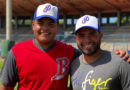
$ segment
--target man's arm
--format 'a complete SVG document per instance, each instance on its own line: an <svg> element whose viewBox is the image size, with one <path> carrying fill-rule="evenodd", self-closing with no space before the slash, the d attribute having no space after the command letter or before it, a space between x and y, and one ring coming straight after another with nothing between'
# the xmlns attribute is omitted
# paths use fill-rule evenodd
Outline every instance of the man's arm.
<svg viewBox="0 0 130 90"><path fill-rule="evenodd" d="M17 80L18 82L18 77L17 72L15 59L12 51L11 50L8 54L8 55L5 61L4 62L1 73L1 77L0 75L1 79L1 84L2 82L1 89L0 90L12 90L12 88L14 88L16 84Z"/></svg>

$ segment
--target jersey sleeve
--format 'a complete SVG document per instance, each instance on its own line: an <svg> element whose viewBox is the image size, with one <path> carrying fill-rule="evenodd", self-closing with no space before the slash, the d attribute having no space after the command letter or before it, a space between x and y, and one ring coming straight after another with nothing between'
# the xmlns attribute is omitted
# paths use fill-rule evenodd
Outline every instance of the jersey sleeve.
<svg viewBox="0 0 130 90"><path fill-rule="evenodd" d="M120 75L121 83L123 90L130 90L130 64L126 62L124 60L120 63L119 72L121 76Z"/></svg>
<svg viewBox="0 0 130 90"><path fill-rule="evenodd" d="M73 61L75 59L81 55L81 53L78 49L74 48L74 52Z"/></svg>
<svg viewBox="0 0 130 90"><path fill-rule="evenodd" d="M17 72L15 59L13 53L11 49L10 52L9 52L7 57L4 62L1 73L1 80L2 84L6 86L10 86L14 87L15 86L17 81L18 81L18 77Z"/></svg>

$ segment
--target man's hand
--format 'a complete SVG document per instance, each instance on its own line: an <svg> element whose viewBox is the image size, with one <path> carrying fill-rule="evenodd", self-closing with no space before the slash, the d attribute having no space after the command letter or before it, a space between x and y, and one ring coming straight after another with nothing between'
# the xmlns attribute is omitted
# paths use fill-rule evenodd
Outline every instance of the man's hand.
<svg viewBox="0 0 130 90"><path fill-rule="evenodd" d="M127 53L121 50L115 50L114 52L118 55L120 55L120 57L130 63L130 58L128 54L125 54Z"/></svg>

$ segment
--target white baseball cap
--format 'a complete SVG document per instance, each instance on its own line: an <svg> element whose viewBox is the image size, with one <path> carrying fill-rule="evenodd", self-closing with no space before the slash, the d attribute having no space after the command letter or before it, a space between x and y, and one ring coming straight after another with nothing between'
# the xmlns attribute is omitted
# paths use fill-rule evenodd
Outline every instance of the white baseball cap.
<svg viewBox="0 0 130 90"><path fill-rule="evenodd" d="M81 17L77 20L75 27L75 31L74 32L76 35L76 32L82 28L90 28L98 31L99 33L100 31L100 29L98 19L94 16L89 15L85 15Z"/></svg>
<svg viewBox="0 0 130 90"><path fill-rule="evenodd" d="M36 20L46 17L50 18L57 22L58 22L59 18L59 14L58 9L57 7L49 3L47 3L45 4L39 5L36 10L34 14L34 20Z"/></svg>

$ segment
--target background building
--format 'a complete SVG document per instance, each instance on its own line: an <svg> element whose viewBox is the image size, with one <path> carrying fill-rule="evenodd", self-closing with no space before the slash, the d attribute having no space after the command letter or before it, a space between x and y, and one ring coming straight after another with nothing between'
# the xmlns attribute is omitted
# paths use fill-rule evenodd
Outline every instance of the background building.
<svg viewBox="0 0 130 90"><path fill-rule="evenodd" d="M58 33L56 39L64 42L67 43L72 44L75 48L76 46L76 44L72 33L74 29L74 26L76 22L79 17L85 14L88 14L96 16L98 19L99 17L99 21L101 28L101 30L104 34L104 38L103 38L101 47L110 51L112 51L116 49L127 50L129 49L130 51L130 0L12 0L12 21L11 19L12 25L12 31L11 36L12 36L11 40L15 41L16 43L19 42L27 40L33 38L33 33L31 27L32 27L31 24L33 17L34 12L37 6L44 3L50 3L57 6L59 9L60 21L59 19L60 24L60 28ZM5 39L6 33L6 7L6 0L0 0L0 43L1 41L3 39ZM1 44L0 44L0 48L1 48Z"/></svg>

